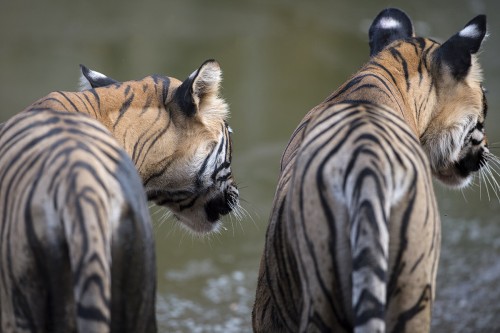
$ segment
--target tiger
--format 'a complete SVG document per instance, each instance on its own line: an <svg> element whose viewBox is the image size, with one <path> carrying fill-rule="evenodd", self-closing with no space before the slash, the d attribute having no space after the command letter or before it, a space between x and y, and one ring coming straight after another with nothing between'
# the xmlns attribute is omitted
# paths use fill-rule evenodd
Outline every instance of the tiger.
<svg viewBox="0 0 500 333"><path fill-rule="evenodd" d="M18 114L5 123L0 133L0 330L5 333L18 332L156 332L155 309L156 268L152 228L145 196L139 176L131 159L103 125L88 116L45 108L39 108Z"/></svg>
<svg viewBox="0 0 500 333"><path fill-rule="evenodd" d="M227 122L229 108L220 93L222 74L219 63L209 59L183 81L167 76L153 75L134 81L121 82L81 65L81 92L53 92L35 102L0 126L0 332L157 332L155 309L156 274L154 241L147 200L169 209L180 223L193 233L204 235L221 229L221 217L239 209L239 192L231 171L232 145L231 130Z"/></svg>
<svg viewBox="0 0 500 333"><path fill-rule="evenodd" d="M78 93L53 92L33 106L48 105L87 114L103 123L132 158L143 182L148 200L168 208L187 230L200 234L221 231L221 216L240 210L238 189L233 177L231 168L232 148L232 130L228 123L229 107L221 95L222 72L218 61L209 58L183 82L175 78L156 75L148 76L141 80L121 83L106 75L81 65L80 84L82 91Z"/></svg>
<svg viewBox="0 0 500 333"><path fill-rule="evenodd" d="M432 308L435 297L441 234L440 218L432 182L433 177L450 188L463 188L469 185L476 174L497 159L489 150L484 128L487 106L477 54L487 32L485 15L478 15L442 44L429 38L416 37L411 19L404 11L388 7L376 16L369 29L370 59L361 69L322 102L308 112L293 133L281 158L281 167L260 264L252 316L253 331L261 332L426 332L430 330Z"/></svg>

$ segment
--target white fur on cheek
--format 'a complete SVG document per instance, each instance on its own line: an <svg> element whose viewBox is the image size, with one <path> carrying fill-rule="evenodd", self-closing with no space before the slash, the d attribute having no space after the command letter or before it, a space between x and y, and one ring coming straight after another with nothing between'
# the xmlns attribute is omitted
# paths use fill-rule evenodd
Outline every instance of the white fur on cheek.
<svg viewBox="0 0 500 333"><path fill-rule="evenodd" d="M467 134L474 124L472 120L465 117L462 122L457 123L449 128L440 132L440 133L429 138L424 148L426 149L430 158L431 165L433 170L437 171L444 167L447 167L451 164L458 161L463 143Z"/></svg>

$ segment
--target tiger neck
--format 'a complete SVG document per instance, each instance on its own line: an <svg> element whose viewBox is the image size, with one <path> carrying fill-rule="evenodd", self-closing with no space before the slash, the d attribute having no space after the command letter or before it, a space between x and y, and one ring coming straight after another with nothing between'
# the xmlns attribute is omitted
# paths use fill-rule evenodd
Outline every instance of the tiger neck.
<svg viewBox="0 0 500 333"><path fill-rule="evenodd" d="M430 106L434 104L435 96L435 91L428 86L421 88L427 84L433 84L424 81L419 77L416 78L410 74L406 77L399 71L392 71L374 62L370 62L346 83L326 100L337 103L348 102L370 104L382 106L389 112L393 112L403 118L418 139L424 133L430 121L431 115Z"/></svg>
<svg viewBox="0 0 500 333"><path fill-rule="evenodd" d="M83 113L99 121L109 130L120 145L132 159L138 170L143 180L153 174L173 156L175 152L176 140L172 130L167 131L171 126L170 116L164 110L157 107L144 108L131 104L133 98L128 98L118 89L114 91L110 89L106 94L105 98L99 95L93 90L88 90L81 92L64 92L60 91L51 93L32 105L27 109L34 109L49 108L60 111Z"/></svg>

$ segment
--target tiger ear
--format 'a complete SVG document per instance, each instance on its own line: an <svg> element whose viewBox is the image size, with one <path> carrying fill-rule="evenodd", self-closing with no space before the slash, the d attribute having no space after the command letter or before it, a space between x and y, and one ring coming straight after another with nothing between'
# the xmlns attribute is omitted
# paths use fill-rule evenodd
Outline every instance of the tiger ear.
<svg viewBox="0 0 500 333"><path fill-rule="evenodd" d="M80 91L90 89L97 88L113 84L119 82L103 74L96 71L91 70L80 63L81 76L80 74Z"/></svg>
<svg viewBox="0 0 500 333"><path fill-rule="evenodd" d="M176 92L176 97L182 109L186 114L188 116L192 116L199 111L200 104L202 103L203 99L219 94L220 85L222 78L222 73L218 62L214 60L207 60L180 85Z"/></svg>
<svg viewBox="0 0 500 333"><path fill-rule="evenodd" d="M477 53L487 33L486 20L486 15L479 15L466 24L464 28L450 38L438 48L436 55L436 60L440 68L444 68L449 71L452 76L457 80L463 79L467 75L472 64L472 54Z"/></svg>
<svg viewBox="0 0 500 333"><path fill-rule="evenodd" d="M377 54L388 45L394 41L407 38L414 36L413 26L410 18L401 10L394 8L387 8L380 12L374 20L369 30L369 36L370 56L374 56Z"/></svg>

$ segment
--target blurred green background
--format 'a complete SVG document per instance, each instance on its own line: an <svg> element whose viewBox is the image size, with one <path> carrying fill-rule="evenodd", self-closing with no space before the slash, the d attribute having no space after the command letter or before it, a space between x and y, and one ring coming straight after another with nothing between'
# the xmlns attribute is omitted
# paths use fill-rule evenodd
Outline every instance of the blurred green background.
<svg viewBox="0 0 500 333"><path fill-rule="evenodd" d="M206 59L213 58L219 61L224 72L223 93L231 108L230 124L234 131L234 173L240 186L244 206L249 216L242 221L225 218L226 231L203 239L193 238L165 217L165 211L153 207L158 263L158 319L161 332L248 332L259 261L279 168L279 158L290 135L304 114L323 99L368 60L368 27L378 12L388 6L401 7L413 18L417 34L443 40L460 30L474 15L487 13L490 37L484 45L481 57L490 108L486 126L490 142L500 143L500 63L498 59L500 44L499 2L466 0L418 1L261 0L257 1L203 0L125 2L121 1L0 1L0 122L5 120L37 99L54 90L76 90L80 63L119 80L138 79L155 72L184 79ZM489 199L483 183L481 194L477 185L457 193L436 185L443 224L443 243L433 327L435 332L500 332L500 209L499 200L490 188Z"/></svg>

